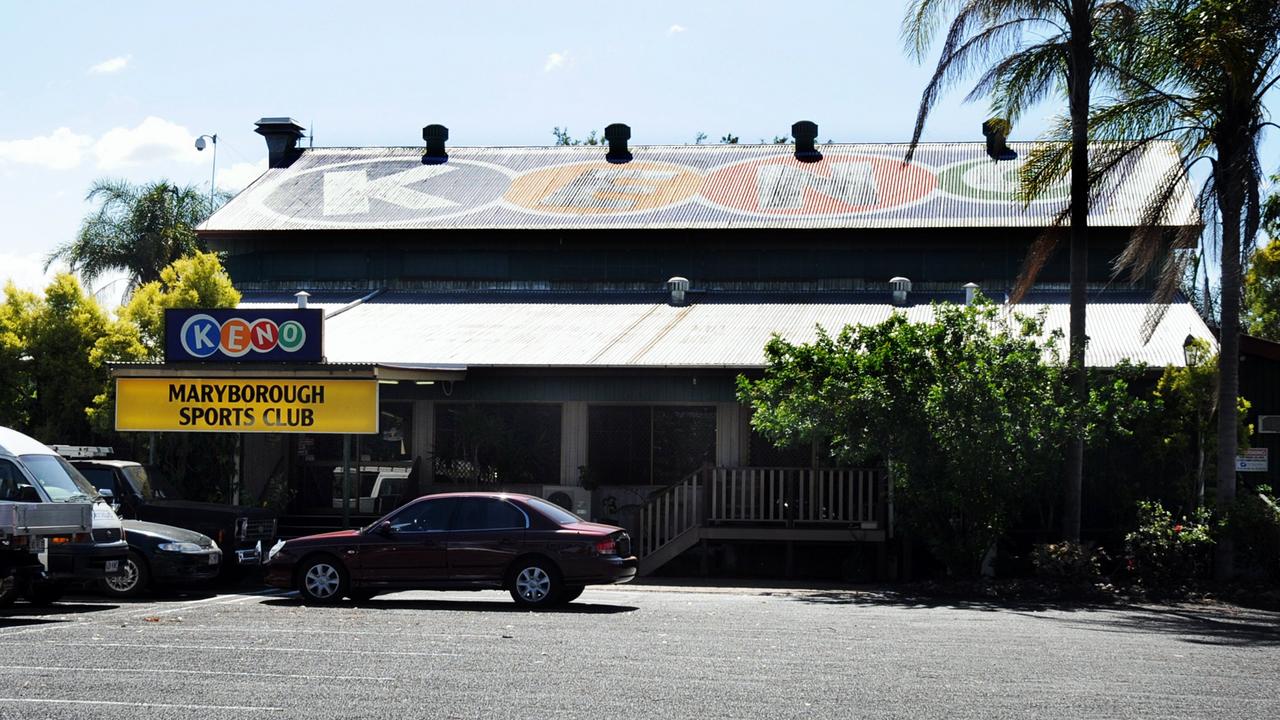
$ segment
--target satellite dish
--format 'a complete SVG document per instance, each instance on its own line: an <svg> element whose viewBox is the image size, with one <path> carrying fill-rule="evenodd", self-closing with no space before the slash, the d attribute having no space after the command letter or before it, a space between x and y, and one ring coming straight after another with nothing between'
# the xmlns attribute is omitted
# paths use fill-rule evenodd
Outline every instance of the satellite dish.
<svg viewBox="0 0 1280 720"><path fill-rule="evenodd" d="M197 138L195 142L195 148L199 151L203 151L207 145L203 136Z"/></svg>

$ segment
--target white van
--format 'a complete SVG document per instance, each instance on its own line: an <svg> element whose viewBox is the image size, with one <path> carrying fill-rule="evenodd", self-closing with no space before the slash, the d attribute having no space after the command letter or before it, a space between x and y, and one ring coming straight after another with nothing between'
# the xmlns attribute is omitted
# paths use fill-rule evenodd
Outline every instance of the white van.
<svg viewBox="0 0 1280 720"><path fill-rule="evenodd" d="M40 558L47 569L47 575L16 589L35 605L57 601L68 583L97 580L118 576L124 572L128 549L121 520L90 483L64 459L51 449L32 438L9 428L0 427L0 460L9 463L19 471L15 494L34 500L38 496L41 501L55 503L93 503L91 532L51 537Z"/></svg>

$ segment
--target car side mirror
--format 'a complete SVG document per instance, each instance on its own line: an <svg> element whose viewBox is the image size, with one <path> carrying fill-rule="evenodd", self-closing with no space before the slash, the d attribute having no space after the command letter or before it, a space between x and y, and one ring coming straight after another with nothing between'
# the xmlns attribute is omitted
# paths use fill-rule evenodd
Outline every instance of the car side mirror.
<svg viewBox="0 0 1280 720"><path fill-rule="evenodd" d="M107 488L103 488L98 491L100 496L108 500L114 500L114 493L111 489Z"/></svg>
<svg viewBox="0 0 1280 720"><path fill-rule="evenodd" d="M379 523L375 526L375 532L380 535L387 536L391 536L395 534L391 521L387 520Z"/></svg>

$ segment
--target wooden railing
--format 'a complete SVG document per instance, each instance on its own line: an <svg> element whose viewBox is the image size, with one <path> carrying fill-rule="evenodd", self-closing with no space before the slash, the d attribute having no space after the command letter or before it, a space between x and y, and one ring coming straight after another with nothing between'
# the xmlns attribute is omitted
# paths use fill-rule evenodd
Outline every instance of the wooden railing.
<svg viewBox="0 0 1280 720"><path fill-rule="evenodd" d="M638 556L643 557L648 556L680 535L702 524L704 512L703 495L705 484L704 471L698 470L679 482L651 495L640 510L639 521Z"/></svg>
<svg viewBox="0 0 1280 720"><path fill-rule="evenodd" d="M779 525L787 527L829 525L875 527L879 512L877 492L881 472L872 469L752 468L707 467L651 495L641 507L634 533L638 557L647 557L679 537L704 525L741 523L764 526Z"/></svg>
<svg viewBox="0 0 1280 720"><path fill-rule="evenodd" d="M788 468L713 468L709 484L709 521L714 523L735 522L799 524L804 523L853 524L876 522L877 517L876 490L879 474L877 470L845 468L835 469Z"/></svg>

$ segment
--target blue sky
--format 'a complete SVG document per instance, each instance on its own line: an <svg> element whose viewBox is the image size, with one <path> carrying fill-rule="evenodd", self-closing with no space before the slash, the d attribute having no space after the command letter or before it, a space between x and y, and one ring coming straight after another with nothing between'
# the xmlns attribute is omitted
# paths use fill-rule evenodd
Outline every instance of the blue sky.
<svg viewBox="0 0 1280 720"><path fill-rule="evenodd" d="M547 145L553 126L568 127L575 136L616 121L631 124L633 144L691 142L700 130L714 140L731 131L747 143L787 134L795 119L817 121L823 141L901 141L908 140L921 90L930 72L905 56L898 36L904 2L868 0L777 2L495 2L479 3L373 2L294 2L197 4L164 2L94 3L4 3L0 13L0 150L0 279L10 277L25 287L43 286L43 258L55 245L72 237L89 206L82 199L93 179L108 176L143 181L162 178L209 187L211 154L192 147L196 134L218 133L218 185L235 190L265 167L265 144L251 130L259 116L289 115L314 129L315 145L421 145L421 126L438 121L450 127L452 145ZM927 127L926 140L979 140L986 104L962 104L959 89L942 102ZM1040 109L1014 129L1014 139L1033 139L1056 106Z"/></svg>

